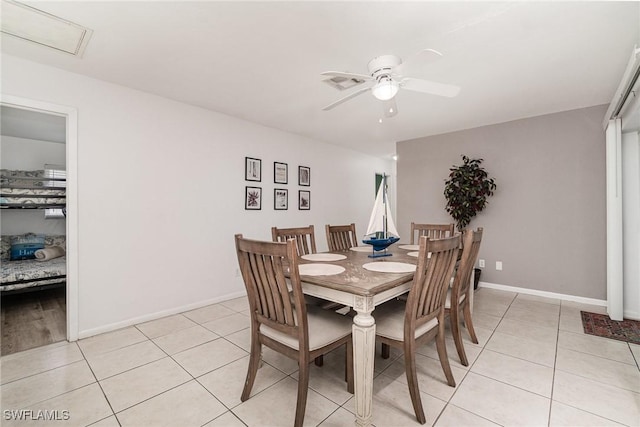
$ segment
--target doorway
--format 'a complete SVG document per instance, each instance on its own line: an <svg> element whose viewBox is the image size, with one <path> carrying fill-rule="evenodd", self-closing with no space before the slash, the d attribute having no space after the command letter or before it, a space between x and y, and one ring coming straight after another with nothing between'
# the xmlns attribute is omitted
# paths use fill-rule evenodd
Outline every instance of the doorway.
<svg viewBox="0 0 640 427"><path fill-rule="evenodd" d="M42 344L63 340L74 341L78 339L78 261L77 178L77 110L73 108L14 96L3 95L0 101L3 110L17 113L16 117L26 117L30 112L32 117L38 114L53 120L63 120L64 136L62 157L66 168L66 218L62 227L66 236L66 286L48 289L42 288L43 292L26 292L22 295L2 295L4 309L5 303L13 303L17 306L22 304L32 309L38 306L44 310L51 310L47 315L57 318L58 323L62 318L62 325L54 326L49 331L42 327L25 340L33 342L24 344L33 347L38 345L38 339L42 339ZM12 314L7 313L3 310L3 331L7 329L6 321L11 321ZM35 317L40 316L44 322L44 314L31 311L27 316ZM2 209L4 219L9 218L11 209ZM60 226L52 226L50 221L44 228L55 228L59 230ZM12 344L16 351L23 350L16 344ZM34 209L24 209L33 212L29 215L34 216ZM60 315L54 314L56 310L62 310ZM6 231L11 232L11 222ZM5 132L3 128L3 141L5 141ZM14 225L15 229L21 228ZM7 163L4 159L3 164Z"/></svg>

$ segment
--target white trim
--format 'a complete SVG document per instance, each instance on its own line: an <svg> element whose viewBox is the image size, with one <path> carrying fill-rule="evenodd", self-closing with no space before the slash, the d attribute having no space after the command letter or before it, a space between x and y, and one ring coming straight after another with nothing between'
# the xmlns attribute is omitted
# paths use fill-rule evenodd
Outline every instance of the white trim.
<svg viewBox="0 0 640 427"><path fill-rule="evenodd" d="M635 320L640 321L640 312L630 311L625 311L624 314L624 319L627 320Z"/></svg>
<svg viewBox="0 0 640 427"><path fill-rule="evenodd" d="M79 271L78 258L79 254L78 239L78 202L77 191L78 185L77 180L78 158L78 112L77 108L19 97L11 95L0 94L0 104L15 108L36 111L66 117L66 159L67 179L66 194L67 214L66 223L67 229L66 236L67 258L66 296L67 316L67 340L74 341L78 339L79 323L78 315L79 311Z"/></svg>
<svg viewBox="0 0 640 427"><path fill-rule="evenodd" d="M607 300L602 300L557 293L517 287L480 281L478 287L481 288L487 288L511 292L557 299L599 306L607 306Z"/></svg>
<svg viewBox="0 0 640 427"><path fill-rule="evenodd" d="M137 317L87 330L81 331L79 333L79 339L87 338L96 335L135 325L164 317L197 309L206 306L226 301L247 295L245 291L240 291L231 294L195 303L169 309Z"/></svg>
<svg viewBox="0 0 640 427"><path fill-rule="evenodd" d="M624 109L628 108L629 98L625 98L625 97L637 82L636 80L638 70L640 67L640 49L636 44L633 49L629 60L621 81L607 110L603 123L603 129L606 129L610 120L620 117Z"/></svg>
<svg viewBox="0 0 640 427"><path fill-rule="evenodd" d="M621 119L610 120L605 132L606 140L605 150L606 154L606 238L607 250L606 254L607 278L607 312L611 319L619 321L623 320L624 294L624 270L623 219L622 182L622 152Z"/></svg>

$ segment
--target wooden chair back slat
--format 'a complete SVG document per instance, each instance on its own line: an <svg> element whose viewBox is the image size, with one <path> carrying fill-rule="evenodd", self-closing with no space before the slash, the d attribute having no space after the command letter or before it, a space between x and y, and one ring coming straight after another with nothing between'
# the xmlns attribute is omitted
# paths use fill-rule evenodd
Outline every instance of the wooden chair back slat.
<svg viewBox="0 0 640 427"><path fill-rule="evenodd" d="M272 240L275 242L285 242L290 239L294 239L296 241L297 249L297 255L300 256L313 253L316 253L316 246L314 230L314 225L307 226L309 227L283 228L272 227Z"/></svg>
<svg viewBox="0 0 640 427"><path fill-rule="evenodd" d="M413 284L407 300L405 316L405 337L413 337L416 327L443 313L446 295L453 273L460 244L460 234L448 238L432 240L424 236L420 236L418 262Z"/></svg>
<svg viewBox="0 0 640 427"><path fill-rule="evenodd" d="M452 289L452 300L457 301L460 296L467 294L470 288L471 275L478 256L483 234L483 228L479 228L475 231L471 230L465 230L463 237L463 250L459 266L455 276L454 283Z"/></svg>
<svg viewBox="0 0 640 427"><path fill-rule="evenodd" d="M330 252L348 250L352 247L357 246L357 235L354 222L349 225L335 225L333 226L328 224L325 226L328 246Z"/></svg>
<svg viewBox="0 0 640 427"><path fill-rule="evenodd" d="M417 244L419 237L424 236L428 237L431 239L440 239L454 236L455 230L455 224L420 224L412 222L411 225L411 231L410 244Z"/></svg>
<svg viewBox="0 0 640 427"><path fill-rule="evenodd" d="M298 269L296 241L292 239L285 242L264 242L246 239L240 235L236 235L236 246L239 263L249 299L251 313L255 313L256 320L260 323L299 339L300 343L308 346L306 316L306 312ZM285 275L286 265L289 269L289 281ZM290 293L288 283L291 287Z"/></svg>

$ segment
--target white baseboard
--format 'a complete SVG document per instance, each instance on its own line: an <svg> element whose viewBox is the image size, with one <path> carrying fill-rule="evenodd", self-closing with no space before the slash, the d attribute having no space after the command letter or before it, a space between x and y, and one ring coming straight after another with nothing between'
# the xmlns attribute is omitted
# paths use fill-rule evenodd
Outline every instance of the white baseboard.
<svg viewBox="0 0 640 427"><path fill-rule="evenodd" d="M149 314L106 325L96 328L85 330L79 332L79 339L85 338L153 320L203 307L209 305L226 301L246 295L246 291L240 291L234 293L204 301ZM532 295L600 306L607 306L606 300L602 300L531 289L480 281L478 287ZM624 316L627 319L631 319L640 320L640 313L630 312L625 311Z"/></svg>
<svg viewBox="0 0 640 427"><path fill-rule="evenodd" d="M487 288L505 291L551 298L593 305L602 306L606 306L608 301L604 300L596 299L557 293L532 289L517 287L480 281L478 285L479 288Z"/></svg>
<svg viewBox="0 0 640 427"><path fill-rule="evenodd" d="M169 309L149 314L106 325L91 329L84 330L79 332L79 339L87 338L99 334L113 331L119 329L173 315L200 308L209 305L226 301L246 295L246 291L240 291L234 293L208 300Z"/></svg>

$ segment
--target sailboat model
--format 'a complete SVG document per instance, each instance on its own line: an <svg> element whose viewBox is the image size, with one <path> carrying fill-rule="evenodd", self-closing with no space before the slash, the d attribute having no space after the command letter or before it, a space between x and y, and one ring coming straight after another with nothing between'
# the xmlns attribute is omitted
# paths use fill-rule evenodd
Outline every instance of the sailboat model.
<svg viewBox="0 0 640 427"><path fill-rule="evenodd" d="M386 176L384 176L378 191L366 234L363 243L372 245L373 252L369 257L374 258L388 256L392 256L386 250L390 245L400 240L398 233L391 215L387 194Z"/></svg>

